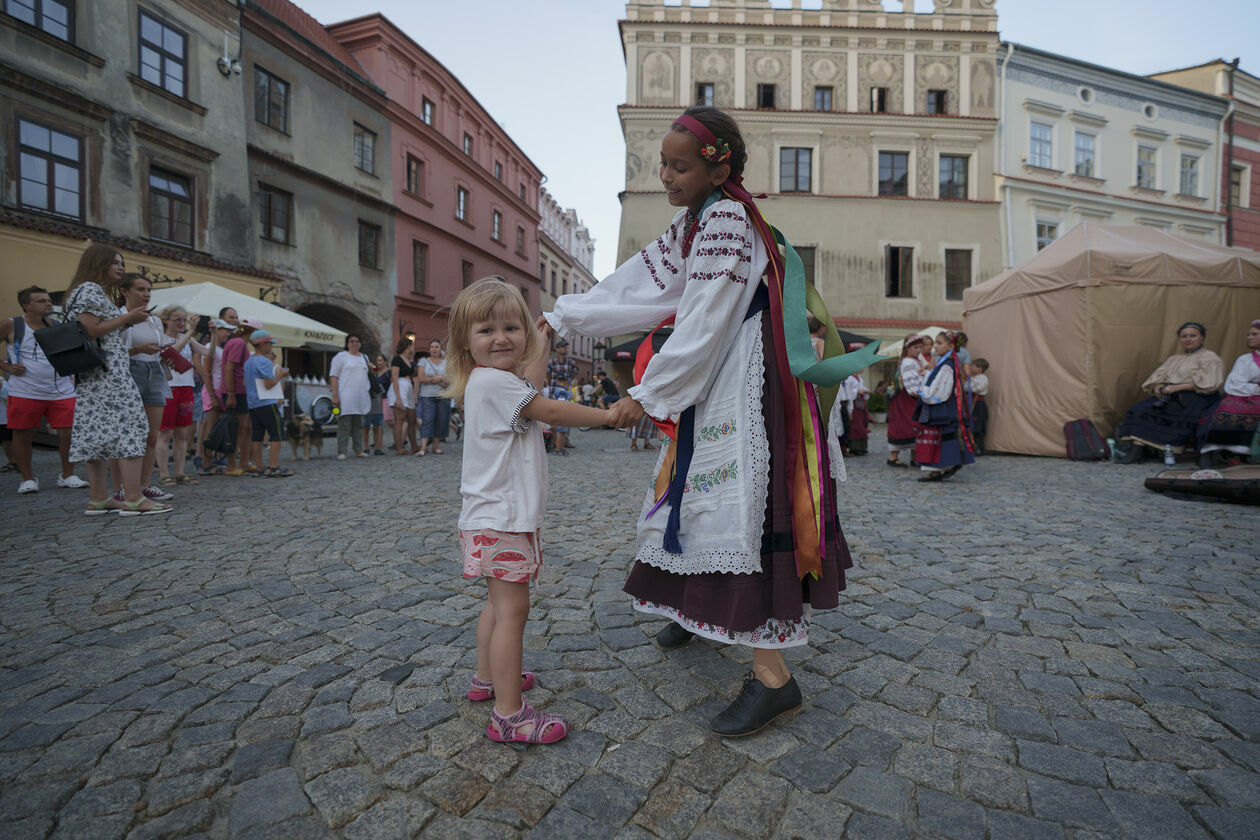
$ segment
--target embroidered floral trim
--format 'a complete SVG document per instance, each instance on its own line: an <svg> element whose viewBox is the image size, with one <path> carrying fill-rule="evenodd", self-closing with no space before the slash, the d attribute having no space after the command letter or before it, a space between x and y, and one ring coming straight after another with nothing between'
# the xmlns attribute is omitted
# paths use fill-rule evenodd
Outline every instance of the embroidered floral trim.
<svg viewBox="0 0 1260 840"><path fill-rule="evenodd" d="M717 624L696 621L683 615L678 609L642 599L635 599L633 605L636 610L669 618L695 634L714 641L766 648L782 648L807 645L812 612L808 604L803 605L801 618L790 619L769 618L752 631L735 631Z"/></svg>
<svg viewBox="0 0 1260 840"><path fill-rule="evenodd" d="M731 419L719 424L714 424L703 427L697 433L697 437L701 440L713 442L718 440L722 437L728 436L734 434L737 430L737 423L735 419Z"/></svg>
<svg viewBox="0 0 1260 840"><path fill-rule="evenodd" d="M722 230L716 230L705 233L701 238L700 243L702 244L706 242L746 242L747 240L745 236L741 234Z"/></svg>
<svg viewBox="0 0 1260 840"><path fill-rule="evenodd" d="M676 276L679 272L678 268L671 263L667 257L669 251L662 237L656 242L660 256L659 259L663 266L672 274Z"/></svg>
<svg viewBox="0 0 1260 840"><path fill-rule="evenodd" d="M706 473L692 474L689 478L683 493L694 491L708 493L718 489L722 485L738 478L739 472L738 460L732 460L725 465Z"/></svg>
<svg viewBox="0 0 1260 840"><path fill-rule="evenodd" d="M736 256L740 257L741 261L750 261L750 257L745 252L744 247L718 246L698 247L696 251L696 256Z"/></svg>
<svg viewBox="0 0 1260 840"><path fill-rule="evenodd" d="M653 280L660 290L664 290L666 287L659 277L646 249L640 251L640 255L646 265Z"/></svg>
<svg viewBox="0 0 1260 840"><path fill-rule="evenodd" d="M721 210L713 210L710 216L710 220L723 218L728 219L737 220L743 223L747 227L751 227L750 223L744 214L731 211Z"/></svg>
<svg viewBox="0 0 1260 840"><path fill-rule="evenodd" d="M736 274L734 268L716 272L692 272L689 276L691 280L704 281L716 279L727 278L734 282L743 285L747 283L747 278Z"/></svg>

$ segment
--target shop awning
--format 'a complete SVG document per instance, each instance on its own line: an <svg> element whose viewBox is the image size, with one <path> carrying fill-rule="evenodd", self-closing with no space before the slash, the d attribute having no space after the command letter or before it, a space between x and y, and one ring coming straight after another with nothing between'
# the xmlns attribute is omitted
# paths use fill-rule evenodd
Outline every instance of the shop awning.
<svg viewBox="0 0 1260 840"><path fill-rule="evenodd" d="M176 287L157 289L152 292L150 305L159 309L169 305L180 305L193 314L215 317L223 307L233 307L241 318L252 317L260 320L282 348L341 349L347 333L308 317L212 283L198 283Z"/></svg>

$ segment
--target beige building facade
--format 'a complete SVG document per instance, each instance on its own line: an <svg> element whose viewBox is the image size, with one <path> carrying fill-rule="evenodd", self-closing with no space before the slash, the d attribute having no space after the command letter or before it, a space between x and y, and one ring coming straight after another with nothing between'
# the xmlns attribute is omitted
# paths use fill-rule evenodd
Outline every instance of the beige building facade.
<svg viewBox="0 0 1260 840"><path fill-rule="evenodd" d="M618 257L621 262L659 235L675 212L666 202L656 170L662 136L682 108L698 102L729 110L739 122L750 153L744 179L752 194L766 193L760 208L800 251L807 272L839 325L878 338L899 338L914 327L961 322L963 289L1000 271L999 207L993 186L998 39L995 0L937 0L931 13L907 12L891 0L823 0L820 8L772 8L768 0L716 0L704 7L645 0L629 3L620 29L628 68L626 103L619 110L627 146L626 177Z"/></svg>
<svg viewBox="0 0 1260 840"><path fill-rule="evenodd" d="M557 297L567 294L580 294L589 291L596 283L593 273L594 242L590 236L589 229L582 223L574 208L565 208L544 188L540 188L538 209L540 217L538 228L539 271L542 311L551 311ZM571 341L569 355L575 361L582 377L590 378L597 365L595 345L599 340L586 336L574 336Z"/></svg>

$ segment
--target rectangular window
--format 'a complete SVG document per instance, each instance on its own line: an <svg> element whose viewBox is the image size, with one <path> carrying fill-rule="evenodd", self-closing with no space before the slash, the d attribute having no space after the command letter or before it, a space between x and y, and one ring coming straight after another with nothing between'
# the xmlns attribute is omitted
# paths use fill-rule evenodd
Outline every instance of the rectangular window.
<svg viewBox="0 0 1260 840"><path fill-rule="evenodd" d="M878 194L884 196L908 196L908 152L879 152L879 177Z"/></svg>
<svg viewBox="0 0 1260 840"><path fill-rule="evenodd" d="M969 157L958 155L941 155L940 160L939 187L939 197L943 199L968 199L968 171Z"/></svg>
<svg viewBox="0 0 1260 840"><path fill-rule="evenodd" d="M945 249L945 260L946 300L963 300L963 291L971 285L972 252L968 249Z"/></svg>
<svg viewBox="0 0 1260 840"><path fill-rule="evenodd" d="M757 108L775 108L775 92L776 85L760 83L757 86Z"/></svg>
<svg viewBox="0 0 1260 840"><path fill-rule="evenodd" d="M469 192L465 188L457 187L457 195L456 218L462 220L467 220Z"/></svg>
<svg viewBox="0 0 1260 840"><path fill-rule="evenodd" d="M1247 166L1234 165L1230 172L1229 195L1230 207L1247 207L1248 205L1244 200L1243 186L1246 179Z"/></svg>
<svg viewBox="0 0 1260 840"><path fill-rule="evenodd" d="M1182 154L1180 160L1180 195L1193 196L1198 196L1199 160L1197 156Z"/></svg>
<svg viewBox="0 0 1260 840"><path fill-rule="evenodd" d="M1095 177L1096 165L1095 160L1096 136L1081 132L1076 132L1074 143L1074 172L1078 175L1093 178Z"/></svg>
<svg viewBox="0 0 1260 840"><path fill-rule="evenodd" d="M913 248L900 246L886 246L886 297L905 298L913 297Z"/></svg>
<svg viewBox="0 0 1260 840"><path fill-rule="evenodd" d="M82 186L82 139L27 120L18 119L18 143L20 176L18 202L23 208L50 213L78 220L83 219Z"/></svg>
<svg viewBox="0 0 1260 840"><path fill-rule="evenodd" d="M465 288L469 287L473 281L473 264L466 260L461 262L461 275L462 287Z"/></svg>
<svg viewBox="0 0 1260 840"><path fill-rule="evenodd" d="M15 18L38 28L48 34L65 41L73 42L73 3L66 0L5 0L4 11Z"/></svg>
<svg viewBox="0 0 1260 840"><path fill-rule="evenodd" d="M811 192L811 178L812 148L795 148L789 147L780 149L780 192Z"/></svg>
<svg viewBox="0 0 1260 840"><path fill-rule="evenodd" d="M561 279L561 295L568 295L568 275L563 275Z"/></svg>
<svg viewBox="0 0 1260 840"><path fill-rule="evenodd" d="M526 187L524 183L521 183L519 190L520 200L525 201L526 199Z"/></svg>
<svg viewBox="0 0 1260 840"><path fill-rule="evenodd" d="M375 174L375 152L376 134L363 126L355 123L354 128L354 160L356 168L369 174Z"/></svg>
<svg viewBox="0 0 1260 840"><path fill-rule="evenodd" d="M539 280L540 288L544 286L546 282L547 270L547 266L545 262L540 262Z"/></svg>
<svg viewBox="0 0 1260 840"><path fill-rule="evenodd" d="M406 191L411 194L418 196L422 194L423 185L424 163L414 156L408 155L406 166Z"/></svg>
<svg viewBox="0 0 1260 840"><path fill-rule="evenodd" d="M426 98L422 99L421 118L426 125L432 126L434 119L434 103Z"/></svg>
<svg viewBox="0 0 1260 840"><path fill-rule="evenodd" d="M291 244L292 194L267 185L259 184L258 204L260 227L260 235L262 239L284 244Z"/></svg>
<svg viewBox="0 0 1260 840"><path fill-rule="evenodd" d="M795 250L802 261L804 270L805 279L808 285L815 286L815 274L816 248L813 246L796 246Z"/></svg>
<svg viewBox="0 0 1260 840"><path fill-rule="evenodd" d="M1028 161L1029 165L1048 169L1053 167L1053 147L1052 143L1053 129L1051 125L1033 121L1030 125L1030 144Z"/></svg>
<svg viewBox="0 0 1260 840"><path fill-rule="evenodd" d="M502 225L502 213L496 210L492 212L492 238L497 241L500 241L502 237L501 229Z"/></svg>
<svg viewBox="0 0 1260 840"><path fill-rule="evenodd" d="M1055 223L1039 222L1036 223L1035 235L1036 241L1036 250L1040 251L1057 239L1058 225Z"/></svg>
<svg viewBox="0 0 1260 840"><path fill-rule="evenodd" d="M887 110L888 89L884 87L872 87L870 90L870 111L874 113L885 113Z"/></svg>
<svg viewBox="0 0 1260 840"><path fill-rule="evenodd" d="M284 81L259 67L255 67L254 103L256 120L276 130L287 134L287 130L290 87L288 82Z"/></svg>
<svg viewBox="0 0 1260 840"><path fill-rule="evenodd" d="M164 89L173 94L181 97L185 96L187 38L183 33L165 24L141 10L140 15L139 62L141 78Z"/></svg>
<svg viewBox="0 0 1260 840"><path fill-rule="evenodd" d="M550 282L550 292L553 297L557 295L557 272L555 268L552 268Z"/></svg>
<svg viewBox="0 0 1260 840"><path fill-rule="evenodd" d="M518 226L516 230L516 250L518 254L525 255L525 243L524 239L525 235L524 227Z"/></svg>
<svg viewBox="0 0 1260 840"><path fill-rule="evenodd" d="M380 249L381 227L359 219L358 227L359 231L359 264L364 267L374 269L380 269Z"/></svg>
<svg viewBox="0 0 1260 840"><path fill-rule="evenodd" d="M715 84L711 82L701 82L697 84L695 104L710 106L714 106Z"/></svg>
<svg viewBox="0 0 1260 840"><path fill-rule="evenodd" d="M931 89L927 91L927 114L941 115L948 114L948 94L947 90Z"/></svg>
<svg viewBox="0 0 1260 840"><path fill-rule="evenodd" d="M191 182L187 177L152 167L149 176L149 231L150 237L191 247L193 242L193 208Z"/></svg>
<svg viewBox="0 0 1260 840"><path fill-rule="evenodd" d="M413 240L413 292L420 294L427 294L427 268L428 244Z"/></svg>
<svg viewBox="0 0 1260 840"><path fill-rule="evenodd" d="M502 164L496 161L494 165L494 176L497 181L502 181Z"/></svg>
<svg viewBox="0 0 1260 840"><path fill-rule="evenodd" d="M814 88L814 110L823 111L831 111L833 106L833 88L829 86L819 86Z"/></svg>
<svg viewBox="0 0 1260 840"><path fill-rule="evenodd" d="M471 156L473 148L473 138L467 132L463 136L463 150L465 155Z"/></svg>
<svg viewBox="0 0 1260 840"><path fill-rule="evenodd" d="M1140 145L1137 150L1137 178L1136 185L1140 188L1156 190L1156 148L1148 146Z"/></svg>

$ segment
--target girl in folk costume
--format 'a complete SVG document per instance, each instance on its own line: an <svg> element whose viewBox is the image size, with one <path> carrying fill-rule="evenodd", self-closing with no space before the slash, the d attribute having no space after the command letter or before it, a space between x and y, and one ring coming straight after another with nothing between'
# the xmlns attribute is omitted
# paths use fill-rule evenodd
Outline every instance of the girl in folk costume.
<svg viewBox="0 0 1260 840"><path fill-rule="evenodd" d="M904 339L897 377L899 388L889 401L887 434L889 450L887 465L894 467L908 467L900 459L900 451L904 449L911 450L913 462L913 449L920 428L915 420L918 404L915 395L924 382L926 371L920 356L929 340L926 336L911 334Z"/></svg>
<svg viewBox="0 0 1260 840"><path fill-rule="evenodd" d="M1237 359L1224 383L1225 396L1210 413L1207 422L1200 427L1199 463L1201 467L1211 467L1218 453L1231 461L1236 461L1238 456L1252 455L1253 464L1258 461L1254 456L1260 431L1260 318L1250 324L1246 339L1247 352Z"/></svg>
<svg viewBox="0 0 1260 840"><path fill-rule="evenodd" d="M836 514L833 465L825 423L838 382L871 362L875 352L835 356L842 348L834 326L813 289L807 289L796 253L787 247L787 274L770 228L741 184L746 150L735 121L715 108L699 106L686 110L663 135L659 173L670 204L680 209L665 233L585 294L562 296L541 319L561 334L616 335L674 322L674 330L654 356L649 335L634 366L636 385L612 408L613 425L628 426L647 413L672 440L659 457L656 484L647 495L639 523L636 561L624 588L638 610L673 619L656 637L662 648L682 645L695 636L753 647L753 668L736 700L710 722L715 733L731 736L750 734L803 702L780 649L807 643L811 610L836 607L851 560ZM828 358L816 362L806 326L807 307L827 326Z"/></svg>
<svg viewBox="0 0 1260 840"><path fill-rule="evenodd" d="M925 475L918 479L922 482L942 480L954 474L964 465L974 463L975 446L971 434L970 406L965 391L965 376L955 353L956 333L944 332L937 335L934 344L936 363L916 393L920 406L918 420L922 427L916 442L916 457Z"/></svg>
<svg viewBox="0 0 1260 840"><path fill-rule="evenodd" d="M867 454L869 431L869 415L866 408L866 398L870 393L858 375L854 374L843 381L841 392L837 396L837 401L843 400L846 408L846 422L842 442L846 456L863 456Z"/></svg>

